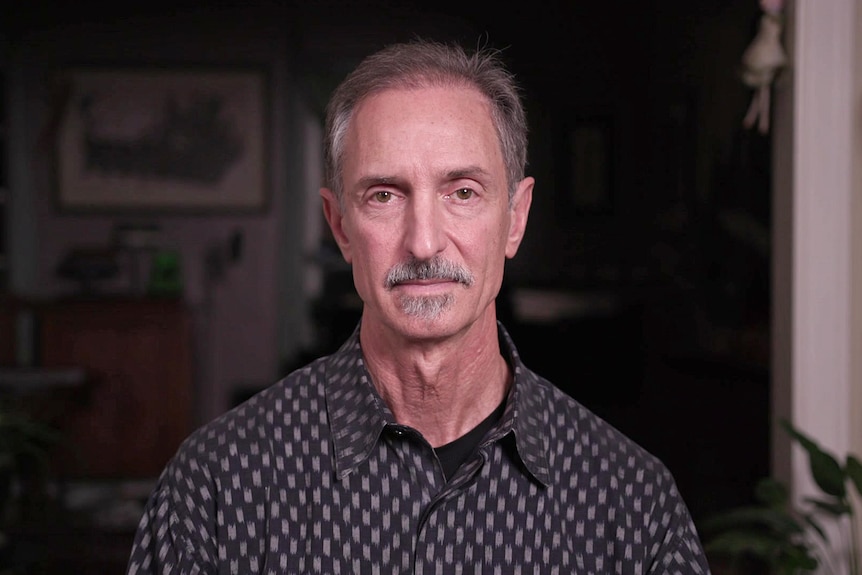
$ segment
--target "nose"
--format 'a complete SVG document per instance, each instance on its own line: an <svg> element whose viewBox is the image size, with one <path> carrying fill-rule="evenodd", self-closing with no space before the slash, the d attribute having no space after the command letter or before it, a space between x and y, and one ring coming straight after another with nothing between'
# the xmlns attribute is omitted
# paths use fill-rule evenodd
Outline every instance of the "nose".
<svg viewBox="0 0 862 575"><path fill-rule="evenodd" d="M446 246L447 240L445 229L445 216L442 203L434 193L425 195L415 194L411 199L404 224L404 235L405 249L415 258L421 261L430 259L444 250Z"/></svg>

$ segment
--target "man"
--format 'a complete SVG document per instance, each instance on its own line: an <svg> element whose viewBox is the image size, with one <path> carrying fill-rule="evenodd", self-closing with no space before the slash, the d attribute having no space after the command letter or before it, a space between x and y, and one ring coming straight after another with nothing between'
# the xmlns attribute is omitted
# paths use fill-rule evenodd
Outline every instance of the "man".
<svg viewBox="0 0 862 575"><path fill-rule="evenodd" d="M326 187L321 192L326 219L345 259L352 265L355 286L365 306L355 333L336 353L313 362L191 435L164 471L141 521L129 564L129 574L154 573L709 573L697 533L669 472L657 460L524 365L494 310L506 259L515 256L526 227L535 181L526 176L526 120L513 79L490 50L469 54L455 47L419 41L390 47L364 60L334 93L326 119Z"/></svg>

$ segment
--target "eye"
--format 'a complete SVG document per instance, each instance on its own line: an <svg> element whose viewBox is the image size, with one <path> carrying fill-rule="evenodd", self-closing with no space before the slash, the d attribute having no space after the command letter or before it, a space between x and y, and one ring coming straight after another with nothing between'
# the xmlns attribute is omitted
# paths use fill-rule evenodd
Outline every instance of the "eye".
<svg viewBox="0 0 862 575"><path fill-rule="evenodd" d="M388 191L376 191L373 196L375 200L379 203L386 203L390 201L392 197L392 193Z"/></svg>
<svg viewBox="0 0 862 575"><path fill-rule="evenodd" d="M461 200L467 200L474 196L474 190L467 188L460 188L454 192L449 196Z"/></svg>

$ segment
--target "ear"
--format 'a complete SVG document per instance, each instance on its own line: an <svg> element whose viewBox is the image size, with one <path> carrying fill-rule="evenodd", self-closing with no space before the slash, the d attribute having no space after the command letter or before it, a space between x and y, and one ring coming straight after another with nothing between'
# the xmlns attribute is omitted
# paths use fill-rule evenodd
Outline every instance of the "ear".
<svg viewBox="0 0 862 575"><path fill-rule="evenodd" d="M510 223L506 246L506 258L512 258L516 255L525 232L532 200L532 194L535 181L533 177L528 177L520 182L512 199L512 205L510 209Z"/></svg>
<svg viewBox="0 0 862 575"><path fill-rule="evenodd" d="M321 188L320 192L323 202L323 209L326 220L343 256L347 263L351 263L351 254L349 238L345 232L343 225L344 221L340 202L330 188Z"/></svg>

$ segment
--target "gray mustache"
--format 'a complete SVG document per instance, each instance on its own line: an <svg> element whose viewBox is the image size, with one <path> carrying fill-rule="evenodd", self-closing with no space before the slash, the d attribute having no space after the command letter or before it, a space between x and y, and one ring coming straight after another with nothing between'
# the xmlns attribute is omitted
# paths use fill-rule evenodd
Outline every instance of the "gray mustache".
<svg viewBox="0 0 862 575"><path fill-rule="evenodd" d="M429 260L419 260L413 259L397 264L390 269L385 279L385 288L390 289L401 283L408 281L435 279L451 280L468 287L472 285L474 281L473 275L465 268L451 261L436 257Z"/></svg>

